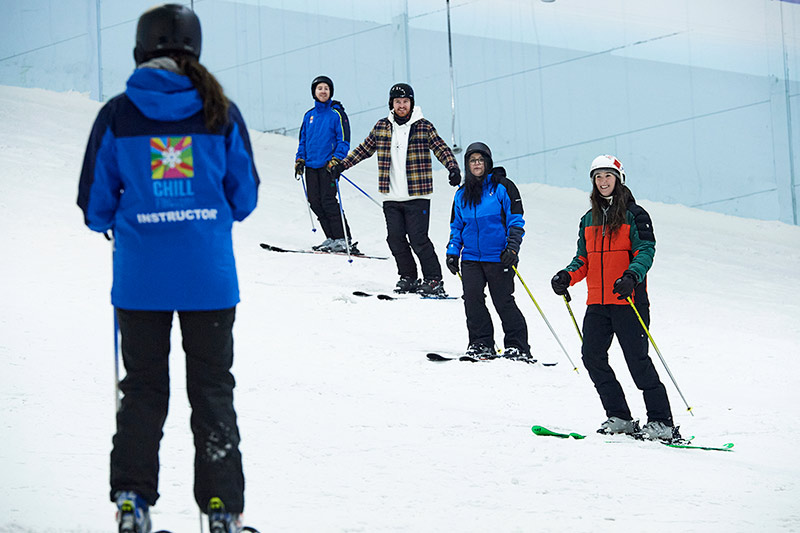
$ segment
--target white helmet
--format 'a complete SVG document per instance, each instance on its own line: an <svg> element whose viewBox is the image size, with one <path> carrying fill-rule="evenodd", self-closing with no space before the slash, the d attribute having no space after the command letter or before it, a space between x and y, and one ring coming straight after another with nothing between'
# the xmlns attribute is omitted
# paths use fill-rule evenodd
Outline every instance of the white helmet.
<svg viewBox="0 0 800 533"><path fill-rule="evenodd" d="M615 157L611 155L600 155L593 160L590 167L590 180L594 180L593 175L596 170L601 169L610 169L616 171L619 175L621 183L625 185L625 177L626 179L624 168L621 162Z"/></svg>

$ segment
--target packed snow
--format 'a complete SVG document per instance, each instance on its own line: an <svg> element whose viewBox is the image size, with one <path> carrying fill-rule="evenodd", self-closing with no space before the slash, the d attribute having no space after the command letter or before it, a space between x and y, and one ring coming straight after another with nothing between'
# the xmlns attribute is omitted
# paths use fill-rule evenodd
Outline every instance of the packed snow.
<svg viewBox="0 0 800 533"><path fill-rule="evenodd" d="M252 131L252 139L262 183L258 209L233 231L242 298L237 312L234 374L246 480L245 522L266 531L384 532L661 531L709 532L800 531L800 267L800 227L733 217L639 199L653 218L658 250L650 276L651 332L694 416L690 413L653 349L651 354L667 387L680 431L702 444L736 443L732 452L685 450L594 433L605 414L580 360L580 341L562 299L552 293L548 282L574 255L578 220L588 207L588 191L525 183L527 176L515 176L525 203L526 231L518 269L579 371L574 370L522 285L517 283L516 299L527 318L534 357L559 364L552 368L501 360L488 363L428 362L426 352L460 352L467 339L462 301L408 298L390 302L354 296L353 291L390 292L397 278L393 261L267 252L258 243L305 248L324 240L321 231L313 232L300 183L292 177L296 139ZM75 200L86 139L100 105L82 94L0 87L0 239L3 312L0 316L0 396L1 532L107 532L115 530L114 507L108 500L108 467L115 408L110 242L86 228ZM177 320L173 336L171 405L161 449L161 498L151 512L155 526L179 533L201 530L192 492L193 451ZM363 252L389 257L382 212L371 200L342 179L343 202L355 238ZM445 171L438 166L430 234L443 260L453 191ZM610 356L636 416L645 419L644 406L615 343ZM377 199L375 158L345 174ZM589 435L584 441L532 435L533 424ZM585 309L585 284L572 288L572 307L580 323ZM459 281L445 271L445 289L460 297ZM628 183L636 195L637 168L628 168ZM680 167L664 166L660 178L667 181ZM503 342L499 321L495 320L496 341ZM353 132L353 147L368 132Z"/></svg>

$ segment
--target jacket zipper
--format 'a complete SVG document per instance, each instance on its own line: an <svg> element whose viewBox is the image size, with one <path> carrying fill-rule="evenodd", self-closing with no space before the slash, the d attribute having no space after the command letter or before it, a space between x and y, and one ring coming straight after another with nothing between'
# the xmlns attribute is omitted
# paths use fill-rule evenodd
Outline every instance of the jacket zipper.
<svg viewBox="0 0 800 533"><path fill-rule="evenodd" d="M605 292L604 269L604 251L605 239L606 227L607 211L603 210L602 230L601 237L600 259L601 277L601 305L605 305Z"/></svg>

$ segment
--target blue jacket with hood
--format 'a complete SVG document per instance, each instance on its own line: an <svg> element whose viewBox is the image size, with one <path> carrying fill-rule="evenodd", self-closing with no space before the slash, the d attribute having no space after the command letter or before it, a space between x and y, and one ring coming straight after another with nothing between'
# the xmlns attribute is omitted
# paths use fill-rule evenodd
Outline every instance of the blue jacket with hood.
<svg viewBox="0 0 800 533"><path fill-rule="evenodd" d="M447 255L461 256L462 260L489 262L500 262L500 254L508 247L518 253L524 233L524 225L522 201L517 188L513 182L507 178L504 167L496 167L482 182L482 191L481 202L477 205L464 205L464 185L456 191L452 208L450 238L447 249Z"/></svg>
<svg viewBox="0 0 800 533"><path fill-rule="evenodd" d="M238 108L230 102L228 122L215 133L205 127L201 98L188 77L166 70L139 67L129 78L126 91L109 101L98 114L89 139L80 180L78 201L88 228L99 232L114 231L112 305L133 310L213 310L233 307L240 301L232 243L232 223L246 218L256 206L259 182L247 129Z"/></svg>
<svg viewBox="0 0 800 533"><path fill-rule="evenodd" d="M347 156L350 148L350 128L348 118L341 103L335 100L330 99L323 103L315 100L315 107L305 113L299 134L299 143L296 158L304 160L306 168L324 168L332 158L343 159Z"/></svg>

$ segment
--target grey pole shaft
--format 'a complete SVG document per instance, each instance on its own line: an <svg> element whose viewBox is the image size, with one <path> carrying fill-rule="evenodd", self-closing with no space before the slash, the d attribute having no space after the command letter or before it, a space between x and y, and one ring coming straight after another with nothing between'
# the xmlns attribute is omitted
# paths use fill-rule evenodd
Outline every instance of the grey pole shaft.
<svg viewBox="0 0 800 533"><path fill-rule="evenodd" d="M450 1L447 0L447 25L448 39L449 61L450 88L451 90L451 109L452 113L451 124L451 139L454 151L457 149L455 137L455 121L456 117L455 104L455 94L454 75L451 30L450 7Z"/></svg>

